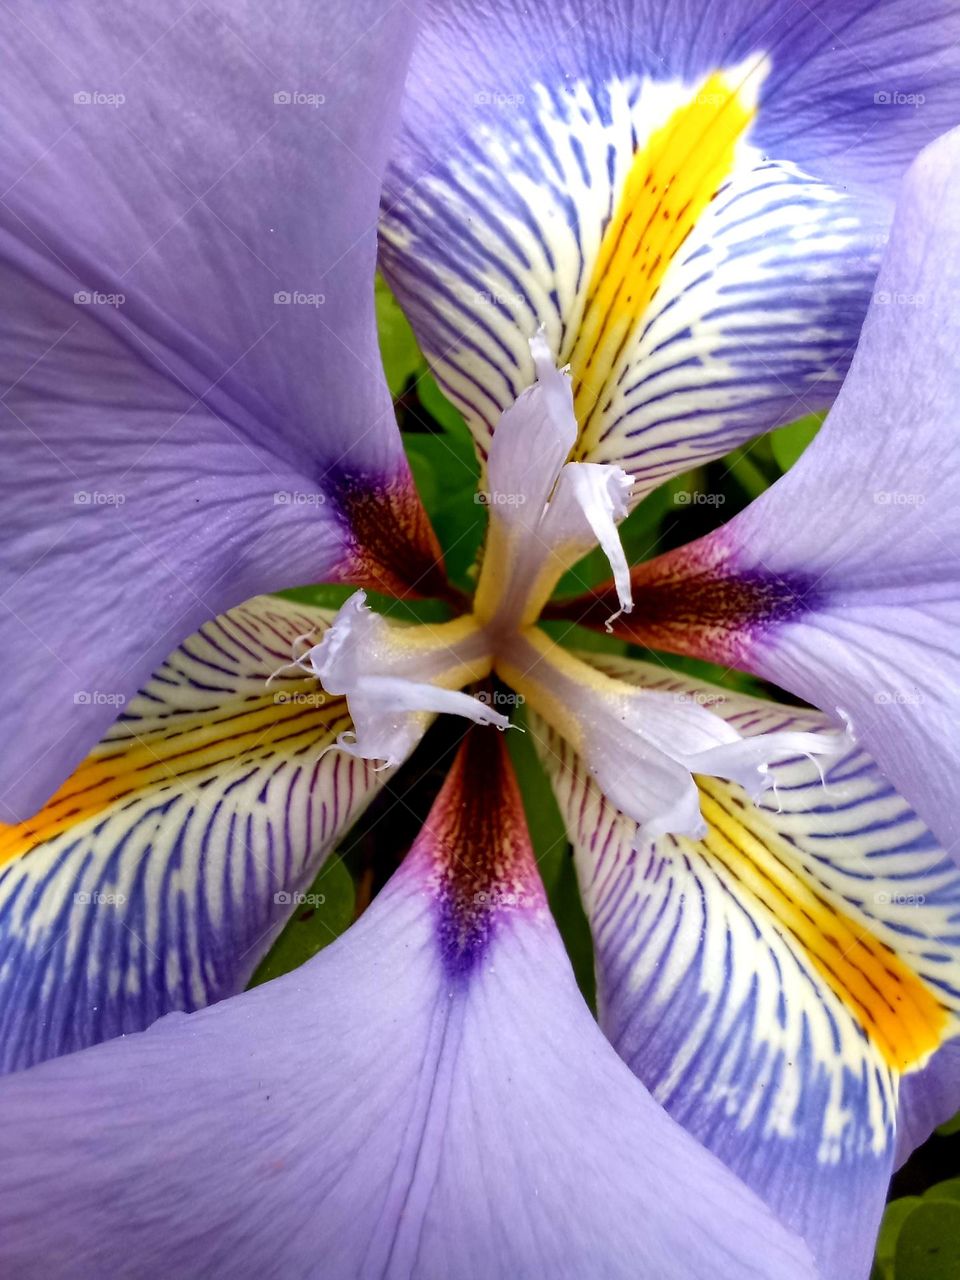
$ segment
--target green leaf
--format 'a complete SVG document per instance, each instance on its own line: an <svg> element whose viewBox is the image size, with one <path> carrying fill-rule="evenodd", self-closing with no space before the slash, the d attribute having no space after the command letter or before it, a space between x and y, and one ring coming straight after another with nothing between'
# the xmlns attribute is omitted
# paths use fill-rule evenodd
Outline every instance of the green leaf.
<svg viewBox="0 0 960 1280"><path fill-rule="evenodd" d="M896 1241L894 1270L895 1280L956 1280L960 1271L960 1203L925 1199L906 1216Z"/></svg>
<svg viewBox="0 0 960 1280"><path fill-rule="evenodd" d="M406 455L412 471L417 491L428 513L437 506L442 484L442 477L437 474L436 459L428 448L421 447L421 438L418 436L404 437ZM428 444L432 437L426 436L424 439Z"/></svg>
<svg viewBox="0 0 960 1280"><path fill-rule="evenodd" d="M950 1136L954 1134L960 1133L960 1111L953 1118L937 1128L936 1133L941 1136Z"/></svg>
<svg viewBox="0 0 960 1280"><path fill-rule="evenodd" d="M403 437L408 456L415 455L419 467L430 469L434 479L440 479L433 497L433 506L444 506L463 490L475 491L479 477L479 465L470 435L445 428L436 432L406 432Z"/></svg>
<svg viewBox="0 0 960 1280"><path fill-rule="evenodd" d="M826 415L825 411L810 414L772 433L770 438L773 455L782 471L787 471L801 455L817 433Z"/></svg>
<svg viewBox="0 0 960 1280"><path fill-rule="evenodd" d="M719 461L721 468L725 467L728 472L738 483L750 499L757 497L769 487L770 480L760 464L759 449L760 442L754 441L740 447Z"/></svg>
<svg viewBox="0 0 960 1280"><path fill-rule="evenodd" d="M450 609L446 603L432 599L417 599L403 600L368 589L366 589L367 604L375 611L400 621L420 623L438 623L450 618ZM306 604L336 612L358 590L354 585L320 584L283 590L272 594L302 604Z"/></svg>
<svg viewBox="0 0 960 1280"><path fill-rule="evenodd" d="M947 1180L933 1185L924 1192L924 1200L943 1200L960 1202L960 1177Z"/></svg>
<svg viewBox="0 0 960 1280"><path fill-rule="evenodd" d="M451 402L443 395L432 374L425 372L418 380L417 391L420 402L432 417L454 436L469 443L472 451L472 437L463 417Z"/></svg>
<svg viewBox="0 0 960 1280"><path fill-rule="evenodd" d="M608 634L603 631L595 631L564 620L548 620L539 625L554 642L570 650L624 657L630 656L634 647L627 641L613 634Z"/></svg>
<svg viewBox="0 0 960 1280"><path fill-rule="evenodd" d="M512 721L518 727L507 732L506 742L523 798L527 823L539 871L548 893L559 875L561 866L568 849L568 840L565 826L548 777L540 761L524 707L520 706Z"/></svg>
<svg viewBox="0 0 960 1280"><path fill-rule="evenodd" d="M447 621L451 616L451 609L446 602L430 598L418 599L401 599L379 593L371 590L367 590L367 603L375 611L394 621L424 624L432 624Z"/></svg>
<svg viewBox="0 0 960 1280"><path fill-rule="evenodd" d="M402 393L412 377L417 377L427 367L408 321L385 281L378 275L376 279L375 294L376 315L379 341L388 387L395 398Z"/></svg>
<svg viewBox="0 0 960 1280"><path fill-rule="evenodd" d="M657 552L659 527L665 513L672 504L672 494L664 484L641 501L618 527L628 564L632 566L648 558ZM558 597L578 595L611 578L610 564L601 548L596 547L563 575L554 593Z"/></svg>
<svg viewBox="0 0 960 1280"><path fill-rule="evenodd" d="M593 946L588 923L584 913L566 829L549 780L538 756L523 706L513 719L525 732L509 731L506 740L523 797L526 819L539 871L547 893L550 908L570 959L580 990L591 1009L595 1010L595 984Z"/></svg>
<svg viewBox="0 0 960 1280"><path fill-rule="evenodd" d="M894 1280L894 1267L896 1246L900 1231L906 1219L915 1207L922 1202L919 1196L909 1196L892 1201L887 1204L879 1232L871 1280Z"/></svg>
<svg viewBox="0 0 960 1280"><path fill-rule="evenodd" d="M589 926L582 904L572 854L567 854L562 860L558 875L548 896L551 912L556 922L582 995L592 1012L596 1013L596 987L593 946Z"/></svg>
<svg viewBox="0 0 960 1280"><path fill-rule="evenodd" d="M404 442L418 489L443 550L447 573L452 581L463 588L470 588L469 573L475 563L486 527L487 509L477 498L479 479L479 464L469 431L460 418L460 426L431 433L404 433Z"/></svg>
<svg viewBox="0 0 960 1280"><path fill-rule="evenodd" d="M339 857L333 856L326 863L306 893L298 895L292 916L255 972L249 985L253 987L289 972L300 966L344 932L353 918L355 891L353 881L346 867Z"/></svg>

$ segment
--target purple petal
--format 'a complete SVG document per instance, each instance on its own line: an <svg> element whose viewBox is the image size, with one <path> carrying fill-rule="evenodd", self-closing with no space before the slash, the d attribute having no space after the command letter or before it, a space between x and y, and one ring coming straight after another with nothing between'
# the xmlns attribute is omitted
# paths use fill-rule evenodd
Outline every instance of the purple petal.
<svg viewBox="0 0 960 1280"><path fill-rule="evenodd" d="M960 462L955 440L960 398L956 302L960 286L960 226L953 214L960 199L960 130L928 147L907 177L891 241L854 363L837 403L815 441L786 476L717 533L641 567L633 577L640 608L624 630L652 645L693 653L754 671L836 716L849 716L855 735L954 857L960 858L960 825L954 781L960 769L960 660L957 639L960 617Z"/></svg>
<svg viewBox="0 0 960 1280"><path fill-rule="evenodd" d="M483 454L500 415L535 377L526 341L542 323L558 364L571 361L581 433L576 457L623 466L636 479L636 499L667 477L728 451L751 435L828 405L838 390L866 309L900 174L927 139L960 120L953 4L858 3L678 5L656 0L639 4L531 3L520 20L503 0L478 8L462 3L430 5L412 64L382 215L382 260L443 387L468 419ZM731 94L709 77L719 70L729 75Z"/></svg>
<svg viewBox="0 0 960 1280"><path fill-rule="evenodd" d="M176 643L206 619L263 590L336 577L379 583L414 579L430 569L434 547L410 481L379 360L373 312L375 223L381 172L411 36L410 17L376 0L363 0L306 22L298 5L61 5L10 14L0 167L0 280L14 301L4 308L0 363L6 463L3 474L4 730L17 745L0 774L0 796L8 817L19 821L41 803L110 723L102 707L74 707L74 694L91 688L131 694Z"/></svg>
<svg viewBox="0 0 960 1280"><path fill-rule="evenodd" d="M262 596L208 623L169 656L142 691L128 702L103 741L38 815L17 827L0 829L0 1071L10 1071L146 1026L172 1010L195 1009L241 990L331 849L390 775L330 749L351 723L344 699L325 696L315 680L287 667L298 636L322 634L330 616L318 610Z"/></svg>
<svg viewBox="0 0 960 1280"><path fill-rule="evenodd" d="M946 1043L934 1056L925 1069L904 1079L901 1085L898 1116L895 1167L899 1168L917 1147L923 1143L938 1126L951 1119L960 1109L960 1039L955 1038Z"/></svg>
<svg viewBox="0 0 960 1280"><path fill-rule="evenodd" d="M955 437L960 398L956 304L960 282L960 229L953 214L960 196L960 130L931 145L911 171L854 366L823 434L795 468L727 533L737 561L764 576L807 582L804 614L758 637L751 664L763 674L829 711L846 710L861 741L955 856L960 856L956 798L944 781L960 769L960 662L956 641L960 620L960 473Z"/></svg>
<svg viewBox="0 0 960 1280"><path fill-rule="evenodd" d="M862 1276L868 1272L896 1147L923 1138L922 1122L958 1093L945 1077L955 1057L944 1043L960 1027L960 873L866 755L856 749L823 766L803 756L769 766L774 787L755 806L735 784L699 779L707 835L701 841L668 836L638 843L637 829L600 792L581 759L555 734L533 722L574 846L584 901L595 939L600 1023L618 1051L668 1111L757 1191L784 1220L808 1240L825 1276ZM649 689L683 693L694 705L706 705L744 734L831 730L822 714L735 695L631 660L603 659L601 669ZM938 1062L939 1083L927 1078Z"/></svg>
<svg viewBox="0 0 960 1280"><path fill-rule="evenodd" d="M736 65L757 52L768 54L772 65L763 89L761 133L766 151L785 155L811 173L855 179L860 186L880 186L901 174L930 137L956 124L960 103L957 88L960 54L956 41L958 13L954 0L883 0L811 0L803 5L777 0L759 6L748 0L729 0L721 8L659 0L618 0L598 10L586 0L569 0L559 7L546 0L530 0L519 23L510 0L492 0L481 10L463 0L431 1L424 17L426 42L435 61L435 90L432 102L423 91L428 67L426 51L414 57L407 109L446 139L455 130L450 108L466 113L486 104L503 112L531 106L505 96L535 77L554 89L579 76L591 88L613 75L689 82L721 65ZM455 74L461 74L462 97L454 101ZM490 102L474 101L484 91Z"/></svg>
<svg viewBox="0 0 960 1280"><path fill-rule="evenodd" d="M381 373L373 315L372 277L380 178L414 27L378 0L334 5L318 24L287 0L265 9L252 3L128 7L111 1L92 10L80 1L38 11L28 6L10 25L11 54L5 88L4 206L7 261L70 302L77 290L122 291L123 305L94 307L97 324L120 337L136 359L167 375L256 445L317 477L332 465L381 473L399 448ZM20 314L25 327L36 317L33 305Z"/></svg>
<svg viewBox="0 0 960 1280"><path fill-rule="evenodd" d="M314 961L284 978L194 1015L173 1015L151 1029L7 1078L0 1086L0 1258L17 1276L115 1274L135 1259L138 1275L326 1276L456 1277L635 1277L639 1271L662 1280L708 1274L726 1278L812 1276L807 1252L744 1187L657 1106L604 1040L583 1003L545 904L501 740L475 729L406 864L355 926Z"/></svg>

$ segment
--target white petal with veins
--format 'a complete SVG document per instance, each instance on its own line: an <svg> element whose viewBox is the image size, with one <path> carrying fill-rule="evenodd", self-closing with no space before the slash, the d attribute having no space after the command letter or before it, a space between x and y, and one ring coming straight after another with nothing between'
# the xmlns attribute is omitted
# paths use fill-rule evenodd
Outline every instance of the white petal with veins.
<svg viewBox="0 0 960 1280"><path fill-rule="evenodd" d="M487 474L490 524L475 606L478 614L497 631L505 633L535 621L562 574L599 542L612 566L622 610L632 609L628 568L616 525L627 513L632 480L619 466L565 461L578 437L570 373L556 369L542 331L529 341L539 379L501 417L490 449Z"/></svg>
<svg viewBox="0 0 960 1280"><path fill-rule="evenodd" d="M618 467L591 463L568 463L561 472L554 495L540 525L540 536L553 547L562 548L564 560L583 556L598 542L606 555L612 570L622 612L630 612L633 606L629 568L616 524L628 514L628 501L633 482L628 474Z"/></svg>
<svg viewBox="0 0 960 1280"><path fill-rule="evenodd" d="M339 736L336 745L353 756L384 761L390 767L406 758L426 729L433 714L446 712L506 729L509 720L478 699L457 690L460 685L484 678L492 667L487 637L471 617L448 623L412 626L392 625L366 605L366 594L359 590L342 607L324 639L301 658L299 663L314 672L328 692L346 696L354 728Z"/></svg>
<svg viewBox="0 0 960 1280"><path fill-rule="evenodd" d="M572 384L568 373L557 369L542 332L538 332L529 343L536 364L537 381L520 395L501 417L487 463L487 480L491 512L501 521L513 528L534 529L539 524L565 462L577 439L577 422L574 414Z"/></svg>
<svg viewBox="0 0 960 1280"><path fill-rule="evenodd" d="M575 656L551 643L540 630L532 629L512 638L497 655L497 672L527 700L531 707L572 745L610 802L639 825L638 839L643 840L668 833L700 839L705 831L694 773L738 781L755 798L770 785L769 764L800 756L838 755L852 746L847 736L788 731L744 737L730 722L684 694L638 688L604 673L591 664L587 655Z"/></svg>

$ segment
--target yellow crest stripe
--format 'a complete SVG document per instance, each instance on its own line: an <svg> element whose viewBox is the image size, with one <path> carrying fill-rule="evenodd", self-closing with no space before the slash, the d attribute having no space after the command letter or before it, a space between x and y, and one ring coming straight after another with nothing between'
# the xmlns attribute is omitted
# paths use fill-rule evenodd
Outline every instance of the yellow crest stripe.
<svg viewBox="0 0 960 1280"><path fill-rule="evenodd" d="M754 86L748 95L749 74L734 86L726 72L717 71L705 79L690 101L678 108L636 153L615 212L606 228L587 292L584 313L570 362L574 381L576 414L582 430L575 457L584 458L597 443L608 389L619 369L628 341L655 296L671 262L706 207L733 171L737 146L755 117Z"/></svg>
<svg viewBox="0 0 960 1280"><path fill-rule="evenodd" d="M930 989L895 952L816 889L816 883L793 867L795 860L780 836L769 827L759 809L746 803L741 808L729 788L705 778L698 778L702 811L709 828L706 838L695 847L720 864L742 893L749 893L776 921L789 943L804 954L838 999L842 1001L891 1067L902 1072L922 1062L943 1040L950 1014Z"/></svg>
<svg viewBox="0 0 960 1280"><path fill-rule="evenodd" d="M267 694L245 699L241 708L227 713L191 713L173 718L167 728L107 739L86 759L37 814L19 825L0 824L0 866L26 853L38 845L130 798L226 765L237 767L253 753L263 756L281 747L287 754L301 738L312 741L350 727L343 699L326 699L316 691L316 682L303 682L304 698L297 698L288 682L280 695Z"/></svg>

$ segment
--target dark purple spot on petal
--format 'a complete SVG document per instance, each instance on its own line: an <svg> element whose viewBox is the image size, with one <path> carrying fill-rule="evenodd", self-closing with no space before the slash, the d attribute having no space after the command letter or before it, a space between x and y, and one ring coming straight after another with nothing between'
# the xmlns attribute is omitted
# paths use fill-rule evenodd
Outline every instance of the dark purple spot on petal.
<svg viewBox="0 0 960 1280"><path fill-rule="evenodd" d="M526 826L521 798L501 733L479 725L469 731L423 829L409 856L429 862L425 877L436 893L436 937L445 968L451 977L467 977L485 954L497 930L508 925L513 913L542 909L545 901Z"/></svg>

